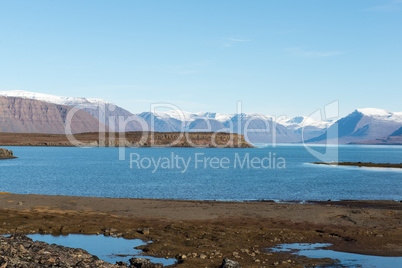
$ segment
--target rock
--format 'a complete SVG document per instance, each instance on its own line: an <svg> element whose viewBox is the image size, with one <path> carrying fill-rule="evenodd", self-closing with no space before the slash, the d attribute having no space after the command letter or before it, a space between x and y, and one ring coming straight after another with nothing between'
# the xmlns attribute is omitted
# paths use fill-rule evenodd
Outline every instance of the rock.
<svg viewBox="0 0 402 268"><path fill-rule="evenodd" d="M177 259L182 260L188 259L187 258L187 256L183 254L183 255L180 254L177 258Z"/></svg>
<svg viewBox="0 0 402 268"><path fill-rule="evenodd" d="M206 259L207 257L208 256L204 254L200 254L199 257L201 259Z"/></svg>
<svg viewBox="0 0 402 268"><path fill-rule="evenodd" d="M1 148L0 149L0 159L10 159L17 158L12 154L14 153L10 150L5 149Z"/></svg>
<svg viewBox="0 0 402 268"><path fill-rule="evenodd" d="M20 244L18 248L18 250L22 253L26 253L27 251L24 246L23 244Z"/></svg>
<svg viewBox="0 0 402 268"><path fill-rule="evenodd" d="M150 229L148 228L143 228L139 229L139 231L141 234L148 235L150 233Z"/></svg>
<svg viewBox="0 0 402 268"><path fill-rule="evenodd" d="M241 268L241 266L238 262L231 260L227 258L225 258L222 263L218 268Z"/></svg>
<svg viewBox="0 0 402 268"><path fill-rule="evenodd" d="M119 231L115 228L105 228L101 230L104 232L107 233L113 233Z"/></svg>
<svg viewBox="0 0 402 268"><path fill-rule="evenodd" d="M135 268L157 268L164 267L162 266L164 265L160 264L151 263L150 260L143 258L132 258L128 261L130 261L130 266L128 267Z"/></svg>

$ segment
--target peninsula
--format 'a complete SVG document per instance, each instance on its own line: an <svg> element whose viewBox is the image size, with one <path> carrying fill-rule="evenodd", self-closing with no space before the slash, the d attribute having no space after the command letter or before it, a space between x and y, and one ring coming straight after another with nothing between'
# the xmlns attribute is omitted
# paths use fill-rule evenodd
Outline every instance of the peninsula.
<svg viewBox="0 0 402 268"><path fill-rule="evenodd" d="M110 132L100 133L96 132L86 133L81 133L72 135L32 133L0 133L0 146L42 146L65 147L81 146L82 147L165 147L188 147L245 148L253 148L252 145L246 142L243 135L227 133L197 132L146 132L137 131L121 133Z"/></svg>
<svg viewBox="0 0 402 268"><path fill-rule="evenodd" d="M322 162L314 162L313 164L323 165L340 166L348 166L363 167L367 167L386 168L402 168L402 163L381 163L361 162L332 162L328 163Z"/></svg>

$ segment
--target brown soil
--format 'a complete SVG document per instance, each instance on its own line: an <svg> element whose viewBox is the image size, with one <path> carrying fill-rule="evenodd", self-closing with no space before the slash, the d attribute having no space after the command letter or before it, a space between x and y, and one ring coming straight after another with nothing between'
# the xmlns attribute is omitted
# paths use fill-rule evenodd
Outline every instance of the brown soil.
<svg viewBox="0 0 402 268"><path fill-rule="evenodd" d="M224 257L236 260L244 267L301 267L329 263L333 261L329 259L311 259L295 256L288 253L271 253L266 249L282 243L331 243L334 250L349 252L387 256L402 256L402 203L390 201L365 201L321 202L314 204L305 204L262 202L224 202L136 199L91 198L85 197L29 195L21 195L2 193L0 197L0 234L18 233L27 234L31 233L62 234L98 234L120 236L129 239L137 238L154 242L142 247L144 254L159 257L175 257L182 261L177 267L218 267Z"/></svg>

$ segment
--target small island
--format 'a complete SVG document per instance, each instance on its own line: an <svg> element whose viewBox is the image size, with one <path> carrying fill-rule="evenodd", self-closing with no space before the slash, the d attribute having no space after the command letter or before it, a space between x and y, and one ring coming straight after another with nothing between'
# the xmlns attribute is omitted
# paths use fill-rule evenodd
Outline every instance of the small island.
<svg viewBox="0 0 402 268"><path fill-rule="evenodd" d="M381 163L361 162L332 162L328 163L322 162L315 162L312 164L324 165L343 166L347 166L366 167L387 168L402 168L402 163Z"/></svg>
<svg viewBox="0 0 402 268"><path fill-rule="evenodd" d="M10 150L5 149L1 148L0 149L0 160L7 159L12 159L17 158L12 154L14 153Z"/></svg>

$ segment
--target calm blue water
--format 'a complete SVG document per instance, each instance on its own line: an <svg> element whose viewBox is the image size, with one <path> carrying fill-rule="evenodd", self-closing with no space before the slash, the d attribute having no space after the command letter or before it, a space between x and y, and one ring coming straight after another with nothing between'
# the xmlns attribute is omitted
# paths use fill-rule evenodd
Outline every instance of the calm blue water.
<svg viewBox="0 0 402 268"><path fill-rule="evenodd" d="M328 268L345 267L352 267L356 268L360 267L371 268L391 268L402 267L402 257L386 257L366 255L357 254L341 252L325 249L323 248L331 246L331 244L297 244L283 244L276 247L270 249L270 251L277 252L292 252L297 255L305 256L309 258L327 258L336 259L340 262L333 265L325 265L324 267Z"/></svg>
<svg viewBox="0 0 402 268"><path fill-rule="evenodd" d="M47 147L6 147L13 150L18 159L0 161L0 191L24 194L69 195L107 197L152 198L213 200L318 200L365 199L402 200L402 171L364 168L319 166L308 164L317 160L301 146L284 146L273 148L229 149L161 148L127 148L125 152L126 161L119 161L119 148L75 148ZM339 147L339 161L383 162L402 163L402 146L353 146ZM246 163L241 169L240 165L248 154L251 163L252 158L261 159L265 157L264 165L268 166L268 158L271 152L271 161L285 158L286 167L274 165L270 168L258 168L258 163L247 168ZM188 169L184 170L182 162L171 163L173 153L173 160L177 157L183 157L186 161L190 160ZM157 161L160 157L165 168L159 167L155 172L151 160ZM224 159L221 165L205 161L206 157ZM130 169L130 153L134 153L131 158L138 161L139 169L135 162ZM318 146L316 150L325 150Z"/></svg>

